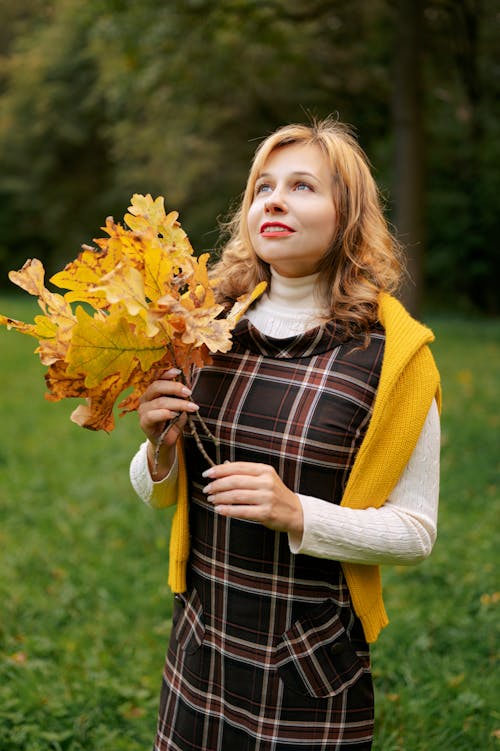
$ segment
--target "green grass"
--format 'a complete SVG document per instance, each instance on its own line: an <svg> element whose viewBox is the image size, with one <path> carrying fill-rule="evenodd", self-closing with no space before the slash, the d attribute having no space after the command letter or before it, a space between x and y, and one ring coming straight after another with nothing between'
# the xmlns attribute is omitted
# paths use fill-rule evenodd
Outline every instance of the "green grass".
<svg viewBox="0 0 500 751"><path fill-rule="evenodd" d="M152 747L162 667L170 626L170 595L166 584L168 512L152 512L133 495L128 479L128 463L141 438L135 415L122 418L111 435L82 430L68 420L74 406L69 401L53 404L44 401L44 369L32 353L37 341L2 329L0 333L0 423L2 431L0 446L0 751L90 750L95 751L134 751ZM2 298L0 311L31 321L31 308L15 300Z"/></svg>
<svg viewBox="0 0 500 751"><path fill-rule="evenodd" d="M44 400L43 368L32 353L36 341L0 329L0 625L0 750L5 751L137 751L152 747L162 666L170 627L171 600L166 583L167 536L170 512L152 512L135 498L128 481L128 463L141 437L135 415L121 419L111 436L82 430L70 422L71 403L50 404ZM499 587L495 566L498 501L498 414L496 395L499 370L500 323L439 318L431 321L438 338L434 348L444 383L442 478L439 539L432 557L418 568L386 569L384 576L386 602L391 622L372 649L377 701L377 751L482 751L500 747L494 733L500 726L497 706L500 687L495 665L498 636ZM2 297L0 312L31 321L34 307L20 297Z"/></svg>
<svg viewBox="0 0 500 751"><path fill-rule="evenodd" d="M444 396L442 424L441 489L438 539L431 558L415 568L395 568L384 571L385 599L391 623L372 650L377 693L378 733L374 751L483 751L500 747L500 738L495 733L500 729L498 655L500 588L498 577L499 465L499 427L498 390L500 370L500 322L435 319L430 322L437 336L433 349L441 373Z"/></svg>

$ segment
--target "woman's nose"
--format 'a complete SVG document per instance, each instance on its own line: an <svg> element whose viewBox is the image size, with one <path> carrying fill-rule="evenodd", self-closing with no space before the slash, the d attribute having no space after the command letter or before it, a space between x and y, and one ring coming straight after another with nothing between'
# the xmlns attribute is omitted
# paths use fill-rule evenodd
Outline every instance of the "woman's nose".
<svg viewBox="0 0 500 751"><path fill-rule="evenodd" d="M266 213L284 213L286 210L286 205L282 197L278 192L274 192L265 202L264 207Z"/></svg>

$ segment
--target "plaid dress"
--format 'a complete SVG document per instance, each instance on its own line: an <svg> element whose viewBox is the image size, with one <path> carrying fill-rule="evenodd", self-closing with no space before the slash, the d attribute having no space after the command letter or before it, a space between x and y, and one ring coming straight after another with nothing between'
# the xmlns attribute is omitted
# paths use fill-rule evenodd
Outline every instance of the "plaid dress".
<svg viewBox="0 0 500 751"><path fill-rule="evenodd" d="M168 751L330 751L371 749L373 730L373 696L368 649L359 620L354 613L340 564L336 561L291 554L287 534L272 531L258 523L219 517L204 497L202 471L207 467L192 437L186 434L185 442L190 491L191 550L188 571L188 592L176 597L171 638L165 666L155 751ZM333 323L285 340L263 336L245 318L236 327L232 351L215 356L213 364L201 370L193 394L204 419L218 440L218 446L204 438L204 446L215 462L244 461L270 463L291 490L338 504L368 423L380 373L385 341L382 328L375 328L365 350L354 340L343 342Z"/></svg>

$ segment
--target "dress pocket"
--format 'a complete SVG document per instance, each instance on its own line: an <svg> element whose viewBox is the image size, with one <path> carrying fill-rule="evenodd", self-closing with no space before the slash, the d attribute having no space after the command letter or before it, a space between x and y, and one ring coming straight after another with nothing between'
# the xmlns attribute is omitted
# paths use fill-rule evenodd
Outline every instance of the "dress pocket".
<svg viewBox="0 0 500 751"><path fill-rule="evenodd" d="M315 698L325 698L334 696L353 685L366 671L365 667L355 651L338 615L337 606L331 600L315 607L305 616L296 621L282 636L275 648L274 663L285 685L297 693Z"/></svg>
<svg viewBox="0 0 500 751"><path fill-rule="evenodd" d="M205 626L203 616L203 609L202 604L196 589L192 589L190 593L176 596L178 607L173 622L175 637L180 648L188 654L192 654L198 650L203 641L205 633Z"/></svg>

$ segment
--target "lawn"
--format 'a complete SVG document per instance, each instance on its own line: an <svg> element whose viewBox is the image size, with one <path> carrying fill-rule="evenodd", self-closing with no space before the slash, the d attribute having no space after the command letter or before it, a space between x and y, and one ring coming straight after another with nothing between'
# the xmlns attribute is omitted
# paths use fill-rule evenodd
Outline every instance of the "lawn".
<svg viewBox="0 0 500 751"><path fill-rule="evenodd" d="M70 422L71 403L50 404L44 400L43 368L32 353L36 341L2 329L0 333L0 423L3 429L0 444L0 751L143 751L152 745L163 659L170 627L171 598L166 583L167 536L171 512L153 512L137 501L128 482L128 462L141 437L134 414L120 420L112 435L84 431ZM495 557L499 507L498 501L499 419L496 396L500 362L500 322L437 318L430 321L438 337L433 349L442 373L444 392L442 482L439 537L432 557L418 568L387 569L384 574L386 602L391 622L373 649L377 704L377 751L483 751L500 748L499 681L496 663L500 599ZM34 308L24 298L0 297L0 312L31 321Z"/></svg>

